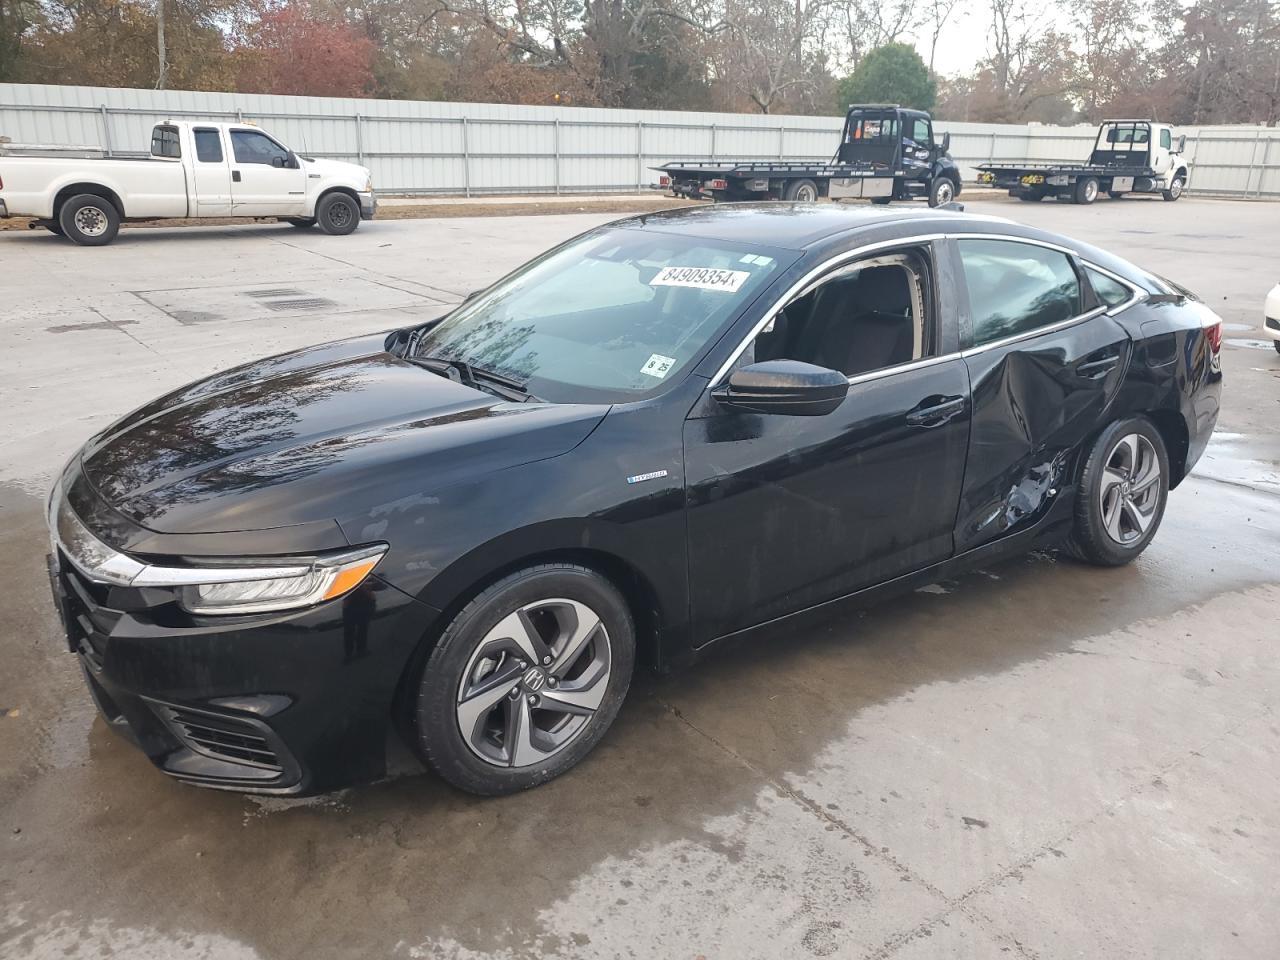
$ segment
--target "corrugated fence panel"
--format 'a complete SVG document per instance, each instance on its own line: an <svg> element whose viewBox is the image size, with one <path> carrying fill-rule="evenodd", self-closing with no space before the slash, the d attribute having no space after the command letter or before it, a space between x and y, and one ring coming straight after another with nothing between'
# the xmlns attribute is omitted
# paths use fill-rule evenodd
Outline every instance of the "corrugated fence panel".
<svg viewBox="0 0 1280 960"><path fill-rule="evenodd" d="M255 121L301 153L359 162L371 168L377 189L386 193L628 192L654 183L658 175L650 168L674 160L823 160L835 153L841 118L353 99L40 85L0 84L0 134L17 143L99 147L116 154L147 153L151 127L165 118ZM1192 193L1280 199L1280 130L1256 127L1185 128ZM1084 161L1095 142L1093 128L937 122L935 134L951 133L951 152L967 181L974 178L978 164L993 160Z"/></svg>

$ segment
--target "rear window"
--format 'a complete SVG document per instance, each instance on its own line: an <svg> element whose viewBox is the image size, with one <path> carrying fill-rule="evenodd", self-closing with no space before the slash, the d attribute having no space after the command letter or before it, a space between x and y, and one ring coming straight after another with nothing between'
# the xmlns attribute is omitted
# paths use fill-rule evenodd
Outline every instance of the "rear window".
<svg viewBox="0 0 1280 960"><path fill-rule="evenodd" d="M151 152L154 157L181 158L181 153L178 131L176 127L164 126L158 126L153 129Z"/></svg>

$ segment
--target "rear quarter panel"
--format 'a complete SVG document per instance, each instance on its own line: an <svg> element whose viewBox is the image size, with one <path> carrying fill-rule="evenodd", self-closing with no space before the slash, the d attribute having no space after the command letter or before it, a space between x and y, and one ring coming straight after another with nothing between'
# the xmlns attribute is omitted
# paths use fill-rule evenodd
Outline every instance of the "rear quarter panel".
<svg viewBox="0 0 1280 960"><path fill-rule="evenodd" d="M76 158L10 157L0 159L0 179L4 184L2 195L12 216L53 217L54 200L63 188L79 183L94 184L111 190L122 202L125 217L179 217L187 215L187 190L186 175L180 160L100 160Z"/></svg>

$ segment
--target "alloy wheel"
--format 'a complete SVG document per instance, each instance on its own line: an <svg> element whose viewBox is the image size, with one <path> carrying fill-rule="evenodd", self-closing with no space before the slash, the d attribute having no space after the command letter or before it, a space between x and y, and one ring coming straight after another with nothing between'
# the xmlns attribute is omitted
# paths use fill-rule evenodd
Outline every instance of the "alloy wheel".
<svg viewBox="0 0 1280 960"><path fill-rule="evenodd" d="M1098 495L1103 527L1113 541L1124 546L1131 545L1143 537L1156 519L1160 501L1162 476L1159 458L1150 440L1138 433L1131 433L1120 438L1107 456Z"/></svg>
<svg viewBox="0 0 1280 960"><path fill-rule="evenodd" d="M457 690L456 711L458 727L471 752L495 766L520 768L539 763L557 754L586 728L603 700L609 684L611 661L609 635L599 615L584 603L556 597L527 604L508 615L485 634L468 661Z"/></svg>

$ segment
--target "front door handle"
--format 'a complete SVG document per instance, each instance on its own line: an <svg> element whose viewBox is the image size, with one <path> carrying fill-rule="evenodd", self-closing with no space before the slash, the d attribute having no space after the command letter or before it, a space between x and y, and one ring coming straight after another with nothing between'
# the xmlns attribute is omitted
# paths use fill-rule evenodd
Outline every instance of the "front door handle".
<svg viewBox="0 0 1280 960"><path fill-rule="evenodd" d="M231 174L233 182L241 182L241 172L238 170L233 170Z"/></svg>
<svg viewBox="0 0 1280 960"><path fill-rule="evenodd" d="M1120 360L1119 356L1109 356L1099 359L1079 364L1077 368L1078 374L1087 379L1101 379L1117 367Z"/></svg>
<svg viewBox="0 0 1280 960"><path fill-rule="evenodd" d="M963 411L965 404L964 396L952 397L940 397L936 396L927 398L906 415L906 424L931 428L945 424Z"/></svg>

